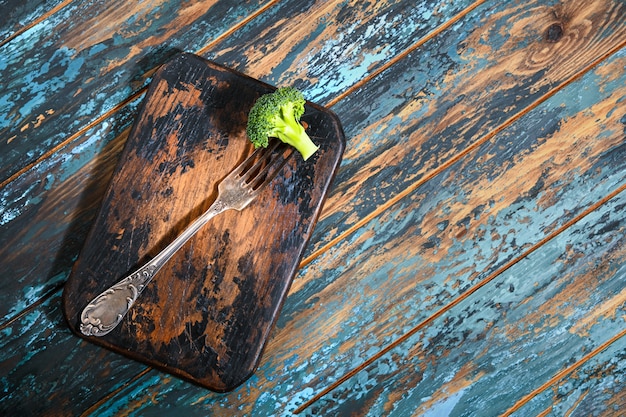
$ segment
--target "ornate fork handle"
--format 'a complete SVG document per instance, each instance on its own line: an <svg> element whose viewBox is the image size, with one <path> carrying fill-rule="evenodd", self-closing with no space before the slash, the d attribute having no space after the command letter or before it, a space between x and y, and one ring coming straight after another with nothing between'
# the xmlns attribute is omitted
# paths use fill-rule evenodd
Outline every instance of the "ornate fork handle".
<svg viewBox="0 0 626 417"><path fill-rule="evenodd" d="M115 328L122 320L144 289L168 260L204 225L217 214L229 209L242 210L261 193L264 187L268 185L281 169L293 153L293 149L285 155L283 151L275 152L283 144L278 140L274 140L267 149L259 148L225 177L218 186L218 196L211 206L193 222L171 243L153 259L136 271L97 296L83 309L80 319L80 331L84 334L90 336L102 336L107 334Z"/></svg>
<svg viewBox="0 0 626 417"><path fill-rule="evenodd" d="M123 319L147 285L172 256L213 217L229 208L219 197L206 211L191 224L173 241L156 256L139 269L101 293L92 300L83 310L81 314L80 332L88 336L103 336L113 330Z"/></svg>

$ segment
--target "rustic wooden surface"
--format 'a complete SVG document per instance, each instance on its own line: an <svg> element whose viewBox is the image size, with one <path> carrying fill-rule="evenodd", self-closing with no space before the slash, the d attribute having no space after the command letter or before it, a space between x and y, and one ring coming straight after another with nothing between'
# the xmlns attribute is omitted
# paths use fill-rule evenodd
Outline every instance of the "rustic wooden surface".
<svg viewBox="0 0 626 417"><path fill-rule="evenodd" d="M626 404L626 263L626 165L626 5L622 0L497 2L489 1L361 2L357 1L177 2L31 1L1 1L6 18L0 25L0 297L0 412L18 415L321 415L412 415L619 416ZM327 106L339 116L348 139L344 159L256 374L234 392L220 395L83 341L71 333L61 313L61 291L95 217L154 70L180 51L193 52L273 85L297 85L308 99Z"/></svg>

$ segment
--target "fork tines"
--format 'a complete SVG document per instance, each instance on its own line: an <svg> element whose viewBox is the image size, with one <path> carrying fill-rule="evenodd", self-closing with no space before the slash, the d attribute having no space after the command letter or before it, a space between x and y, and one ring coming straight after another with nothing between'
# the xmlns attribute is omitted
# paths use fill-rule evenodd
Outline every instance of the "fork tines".
<svg viewBox="0 0 626 417"><path fill-rule="evenodd" d="M273 139L267 148L257 148L237 169L237 175L248 185L255 190L266 185L278 174L289 158L293 153L293 149L279 140ZM290 148L285 152L286 147Z"/></svg>

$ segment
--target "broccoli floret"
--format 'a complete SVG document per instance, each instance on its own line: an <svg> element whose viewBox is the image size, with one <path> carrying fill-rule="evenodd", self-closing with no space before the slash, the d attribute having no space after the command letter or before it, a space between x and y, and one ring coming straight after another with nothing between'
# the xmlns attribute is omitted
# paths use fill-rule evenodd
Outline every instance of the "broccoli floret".
<svg viewBox="0 0 626 417"><path fill-rule="evenodd" d="M319 148L314 144L299 121L304 111L305 100L303 94L293 87L282 87L273 92L261 96L255 103L249 113L246 132L249 138L256 148L268 146L269 137L274 137L296 148L301 154L305 161Z"/></svg>

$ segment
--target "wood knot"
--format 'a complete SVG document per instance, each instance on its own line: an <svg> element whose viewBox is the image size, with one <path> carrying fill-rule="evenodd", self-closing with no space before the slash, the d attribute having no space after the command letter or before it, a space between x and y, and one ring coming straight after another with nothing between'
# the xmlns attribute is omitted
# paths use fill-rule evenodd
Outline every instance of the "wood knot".
<svg viewBox="0 0 626 417"><path fill-rule="evenodd" d="M549 42L553 43L557 42L562 38L563 34L563 27L561 23L553 23L546 29L545 34L545 38L547 42Z"/></svg>

